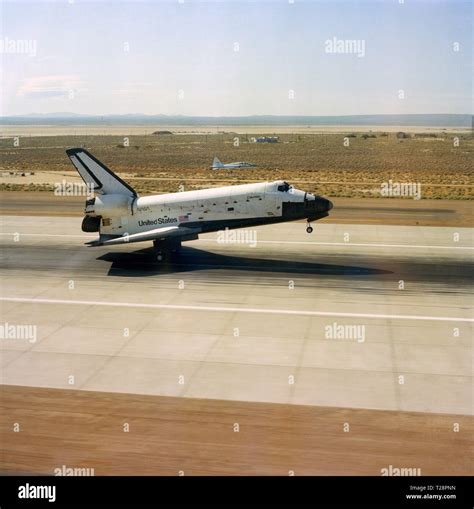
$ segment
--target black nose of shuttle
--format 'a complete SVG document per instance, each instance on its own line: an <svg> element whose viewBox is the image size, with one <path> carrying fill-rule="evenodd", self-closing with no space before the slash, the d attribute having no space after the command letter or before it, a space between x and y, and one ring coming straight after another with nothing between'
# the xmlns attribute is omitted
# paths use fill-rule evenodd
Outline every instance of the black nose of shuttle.
<svg viewBox="0 0 474 509"><path fill-rule="evenodd" d="M322 212L326 212L330 211L333 207L333 205L331 201L324 198L318 198L317 201L317 205L318 211Z"/></svg>

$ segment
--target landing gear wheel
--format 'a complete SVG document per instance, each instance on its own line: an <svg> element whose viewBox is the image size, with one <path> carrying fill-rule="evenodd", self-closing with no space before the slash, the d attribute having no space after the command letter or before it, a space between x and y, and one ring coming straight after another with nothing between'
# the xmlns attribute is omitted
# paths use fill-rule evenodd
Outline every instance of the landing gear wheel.
<svg viewBox="0 0 474 509"><path fill-rule="evenodd" d="M155 260L160 263L162 263L168 261L169 257L169 253L165 252L161 251L163 252L157 252L155 255Z"/></svg>
<svg viewBox="0 0 474 509"><path fill-rule="evenodd" d="M171 239L173 240L168 239L168 240L153 241L154 249L153 258L157 263L161 263L165 264L170 263L173 261L181 247L181 242L178 240Z"/></svg>
<svg viewBox="0 0 474 509"><path fill-rule="evenodd" d="M313 228L312 227L308 225L306 229L306 232L309 234L313 232Z"/></svg>

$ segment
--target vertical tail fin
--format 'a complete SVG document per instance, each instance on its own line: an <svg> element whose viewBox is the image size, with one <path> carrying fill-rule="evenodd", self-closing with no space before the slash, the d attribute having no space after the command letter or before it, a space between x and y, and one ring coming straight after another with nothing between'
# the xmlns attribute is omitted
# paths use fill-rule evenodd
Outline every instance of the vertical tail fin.
<svg viewBox="0 0 474 509"><path fill-rule="evenodd" d="M212 167L214 169L220 168L224 167L224 166L218 158L216 155L213 160Z"/></svg>
<svg viewBox="0 0 474 509"><path fill-rule="evenodd" d="M130 186L116 175L102 163L86 150L81 148L66 149L66 153L88 187L99 194L118 194L136 197L137 195L136 191Z"/></svg>

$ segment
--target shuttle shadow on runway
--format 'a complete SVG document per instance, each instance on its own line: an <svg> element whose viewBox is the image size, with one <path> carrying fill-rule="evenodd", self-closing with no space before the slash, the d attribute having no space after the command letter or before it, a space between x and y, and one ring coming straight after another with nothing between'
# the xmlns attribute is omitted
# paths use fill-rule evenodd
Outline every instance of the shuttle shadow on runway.
<svg viewBox="0 0 474 509"><path fill-rule="evenodd" d="M109 252L96 259L112 263L108 275L114 276L133 277L152 276L157 275L221 269L253 272L257 273L262 272L292 274L359 276L393 274L393 271L356 266L299 261L293 261L225 255L189 247L183 247L169 263L159 263L153 260L153 250L149 248L127 253L121 252Z"/></svg>

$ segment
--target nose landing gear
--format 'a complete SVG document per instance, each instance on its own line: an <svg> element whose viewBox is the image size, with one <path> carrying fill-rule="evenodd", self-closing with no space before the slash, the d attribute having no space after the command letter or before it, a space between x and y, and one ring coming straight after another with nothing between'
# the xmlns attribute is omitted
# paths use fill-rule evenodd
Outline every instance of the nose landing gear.
<svg viewBox="0 0 474 509"><path fill-rule="evenodd" d="M306 232L309 234L313 232L313 228L308 221L307 225Z"/></svg>

